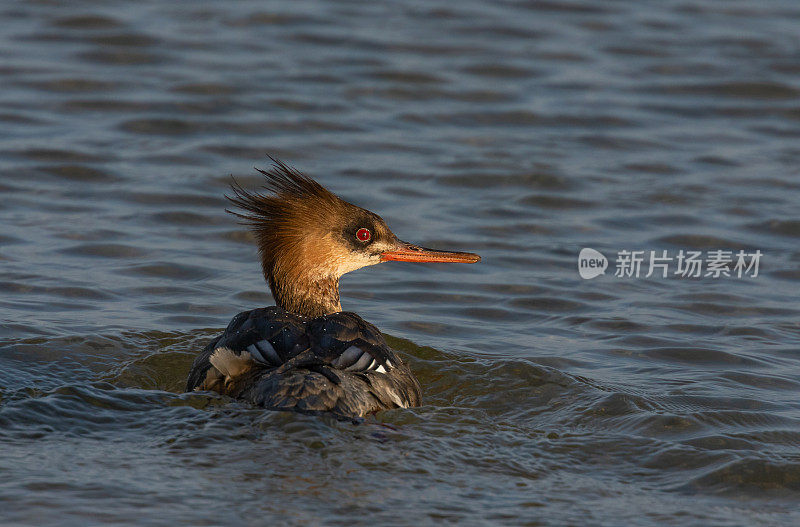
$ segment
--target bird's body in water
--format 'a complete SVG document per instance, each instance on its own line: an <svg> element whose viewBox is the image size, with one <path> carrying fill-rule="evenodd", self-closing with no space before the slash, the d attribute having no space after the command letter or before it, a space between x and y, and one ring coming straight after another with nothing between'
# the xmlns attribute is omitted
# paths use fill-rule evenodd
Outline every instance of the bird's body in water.
<svg viewBox="0 0 800 527"><path fill-rule="evenodd" d="M342 417L359 417L385 409L421 405L420 386L410 369L391 349L377 329L354 313L340 311L338 279L347 272L386 261L439 262L478 262L480 257L471 253L435 251L400 241L378 215L342 200L314 181L275 159L272 169L264 172L268 194L247 191L235 184L230 199L240 210L235 212L255 233L265 278L278 305L244 312L236 316L221 335L208 344L193 362L186 390L209 390L245 400L265 408L313 413L329 412Z"/></svg>

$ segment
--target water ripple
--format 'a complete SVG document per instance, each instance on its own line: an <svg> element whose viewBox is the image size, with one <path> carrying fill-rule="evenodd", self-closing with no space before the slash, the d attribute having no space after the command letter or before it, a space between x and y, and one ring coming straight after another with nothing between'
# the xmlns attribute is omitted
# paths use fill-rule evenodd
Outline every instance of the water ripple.
<svg viewBox="0 0 800 527"><path fill-rule="evenodd" d="M2 7L0 85L0 195L0 419L3 519L10 524L249 524L257 517L292 524L429 523L587 525L797 525L800 337L798 314L798 161L797 5L787 0L766 3L474 2L393 5L367 2L221 3L202 1L181 5L24 2ZM267 153L286 160L344 197L381 215L401 238L425 245L480 252L483 262L474 266L386 264L343 277L342 305L378 325L423 382L424 406L386 412L359 423L259 410L221 396L181 393L192 357L236 312L273 303L260 272L253 236L224 211L232 175L249 189L262 183L252 167L268 165ZM614 277L613 261L604 275L585 281L576 272L577 254L587 246L611 257L621 250L763 251L758 278Z"/></svg>

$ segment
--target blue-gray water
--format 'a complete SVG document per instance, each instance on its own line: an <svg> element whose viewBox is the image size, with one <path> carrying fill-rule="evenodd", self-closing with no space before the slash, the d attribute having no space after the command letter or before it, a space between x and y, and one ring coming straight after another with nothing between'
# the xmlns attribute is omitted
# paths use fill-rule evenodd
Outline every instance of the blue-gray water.
<svg viewBox="0 0 800 527"><path fill-rule="evenodd" d="M458 524L557 525L788 525L800 522L800 270L800 6L794 1L309 2L116 2L8 0L0 4L0 523L9 525ZM342 304L377 325L410 361L424 388L425 407L383 413L360 424L261 410L216 396L180 393L194 353L240 310L271 304L250 236L223 209L231 173L249 188L260 182L252 166L267 166L266 152L286 160L349 200L380 213L401 238L429 246L479 252L484 261L473 266L387 264L351 273L342 282ZM615 279L612 264L605 276L583 281L577 273L577 254L588 246L613 257L620 250L762 250L759 277Z"/></svg>

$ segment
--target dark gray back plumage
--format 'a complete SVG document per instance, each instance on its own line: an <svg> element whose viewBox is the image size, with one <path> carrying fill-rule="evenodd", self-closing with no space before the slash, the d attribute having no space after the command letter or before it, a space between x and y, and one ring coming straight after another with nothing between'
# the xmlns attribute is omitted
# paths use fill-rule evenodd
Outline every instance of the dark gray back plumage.
<svg viewBox="0 0 800 527"><path fill-rule="evenodd" d="M236 316L222 334L211 342L195 359L188 379L187 390L211 390L248 401L265 408L315 413L328 412L344 417L364 416L384 409L417 406L421 403L420 385L407 366L387 344L377 328L354 313L342 312L311 318L294 315L277 306L244 312ZM246 357L246 366L238 375L227 376L212 365L212 357L219 349L227 349L237 356Z"/></svg>

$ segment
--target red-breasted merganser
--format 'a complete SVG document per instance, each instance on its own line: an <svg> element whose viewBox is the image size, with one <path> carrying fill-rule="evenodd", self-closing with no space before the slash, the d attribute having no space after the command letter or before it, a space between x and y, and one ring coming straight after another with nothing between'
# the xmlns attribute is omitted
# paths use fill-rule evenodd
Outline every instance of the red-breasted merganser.
<svg viewBox="0 0 800 527"><path fill-rule="evenodd" d="M384 409L413 407L421 404L420 385L410 369L390 348L377 328L354 313L341 311L338 283L344 273L386 261L475 263L481 259L474 253L438 251L424 248L399 240L378 215L344 201L313 180L271 157L274 164L269 171L258 170L266 177L265 189L269 194L247 191L234 182L233 195L227 198L241 210L234 213L255 233L264 275L278 306L256 309L238 314L219 337L210 342L194 361L187 381L187 390L209 390L251 402L264 408L312 413L329 412L342 417L361 417Z"/></svg>

